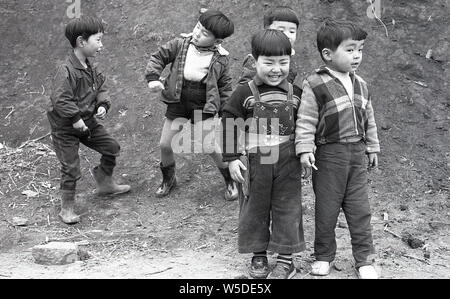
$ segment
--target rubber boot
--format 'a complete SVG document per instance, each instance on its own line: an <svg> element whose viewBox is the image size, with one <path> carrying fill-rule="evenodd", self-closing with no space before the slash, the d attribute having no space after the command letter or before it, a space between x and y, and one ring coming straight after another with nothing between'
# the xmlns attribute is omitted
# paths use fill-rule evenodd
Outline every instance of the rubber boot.
<svg viewBox="0 0 450 299"><path fill-rule="evenodd" d="M80 216L76 214L74 210L75 204L75 190L61 190L61 210L59 214L60 219L65 223L68 224L74 224L79 222L80 220Z"/></svg>
<svg viewBox="0 0 450 299"><path fill-rule="evenodd" d="M98 166L96 166L93 170L93 175L95 180L97 184L97 194L100 195L115 195L124 193L129 192L131 188L130 187L129 185L120 185L115 183L111 176L106 175L104 171Z"/></svg>
<svg viewBox="0 0 450 299"><path fill-rule="evenodd" d="M176 185L177 183L175 175L175 161L173 164L166 166L163 167L161 163L160 164L160 168L163 176L163 180L161 184L158 188L155 193L156 197L160 198L163 197L167 196Z"/></svg>
<svg viewBox="0 0 450 299"><path fill-rule="evenodd" d="M238 191L236 183L231 177L228 167L226 168L219 168L219 169L221 173L224 178L226 185L225 193L224 196L225 200L229 201L233 201L237 199L238 197Z"/></svg>

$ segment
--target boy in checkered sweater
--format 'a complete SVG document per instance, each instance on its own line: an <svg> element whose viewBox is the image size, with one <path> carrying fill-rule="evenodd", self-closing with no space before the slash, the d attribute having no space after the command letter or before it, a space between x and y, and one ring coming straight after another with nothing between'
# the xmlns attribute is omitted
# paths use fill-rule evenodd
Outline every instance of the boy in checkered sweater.
<svg viewBox="0 0 450 299"><path fill-rule="evenodd" d="M377 278L378 276L369 257L374 251L370 222L371 215L368 197L366 159L367 154L370 167L376 167L378 163L377 154L380 148L370 94L366 82L355 73L362 60L362 52L367 33L351 22L328 20L322 24L317 34L318 49L325 65L314 71L303 83L303 92L296 122L296 154L300 156L304 177L311 175L311 167L315 170L312 174L313 186L315 197L315 232L314 253L316 260L312 266L312 275L328 275L336 253L335 228L341 207L346 217L351 237L353 255L358 276L362 278Z"/></svg>

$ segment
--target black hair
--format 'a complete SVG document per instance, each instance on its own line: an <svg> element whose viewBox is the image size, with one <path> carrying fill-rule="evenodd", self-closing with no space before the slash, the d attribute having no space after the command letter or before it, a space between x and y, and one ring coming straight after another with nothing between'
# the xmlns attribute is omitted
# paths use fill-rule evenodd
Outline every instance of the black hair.
<svg viewBox="0 0 450 299"><path fill-rule="evenodd" d="M270 29L266 29L253 35L251 42L252 49L252 53L253 57L257 60L259 56L276 56L291 55L292 51L292 46L289 40L286 35L282 32L278 30Z"/></svg>
<svg viewBox="0 0 450 299"><path fill-rule="evenodd" d="M287 6L278 6L269 10L264 16L264 28L266 28L270 26L274 21L283 21L288 22L295 23L298 29L299 24L299 20L297 15L293 9L291 7Z"/></svg>
<svg viewBox="0 0 450 299"><path fill-rule="evenodd" d="M76 41L79 36L86 40L92 35L99 33L104 33L104 27L101 19L95 17L87 16L82 16L82 17L74 19L67 24L65 28L65 35L74 49L76 46Z"/></svg>
<svg viewBox="0 0 450 299"><path fill-rule="evenodd" d="M234 25L232 21L221 12L216 10L208 10L199 16L199 21L203 27L209 31L218 39L224 39L230 36L234 33Z"/></svg>
<svg viewBox="0 0 450 299"><path fill-rule="evenodd" d="M367 36L367 32L357 25L349 21L343 20L339 20L327 19L320 27L317 33L317 46L321 56L323 60L322 51L325 48L335 51L344 40L349 39L357 40L358 41L365 40Z"/></svg>

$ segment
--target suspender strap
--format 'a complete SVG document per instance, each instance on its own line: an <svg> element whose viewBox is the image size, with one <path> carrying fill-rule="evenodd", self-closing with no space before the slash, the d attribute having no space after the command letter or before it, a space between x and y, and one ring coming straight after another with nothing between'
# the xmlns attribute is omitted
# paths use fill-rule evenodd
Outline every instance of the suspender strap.
<svg viewBox="0 0 450 299"><path fill-rule="evenodd" d="M293 103L293 85L290 83L288 83L289 88L287 96L287 101L291 103Z"/></svg>
<svg viewBox="0 0 450 299"><path fill-rule="evenodd" d="M259 102L260 100L260 94L258 89L256 85L253 80L252 80L248 82L248 84L254 97L256 102Z"/></svg>

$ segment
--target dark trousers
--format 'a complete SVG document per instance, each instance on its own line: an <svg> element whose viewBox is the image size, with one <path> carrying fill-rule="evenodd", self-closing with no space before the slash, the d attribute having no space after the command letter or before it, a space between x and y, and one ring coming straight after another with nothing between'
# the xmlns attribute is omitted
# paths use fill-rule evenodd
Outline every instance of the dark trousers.
<svg viewBox="0 0 450 299"><path fill-rule="evenodd" d="M272 164L262 164L263 151L249 154L250 178L249 198L243 198L241 187L239 199L240 207L238 237L239 253L246 253L259 252L268 250L273 252L289 254L299 252L305 249L302 221L301 188L301 174L300 161L296 156L293 142L286 142L279 146L279 160Z"/></svg>
<svg viewBox="0 0 450 299"><path fill-rule="evenodd" d="M70 127L52 129L52 138L55 151L58 158L61 164L61 177L60 186L61 190L76 190L76 181L80 179L81 175L80 169L79 146L80 142L86 146L102 154L100 161L100 168L106 175L111 176L116 163L116 156L118 156L120 151L120 146L115 139L110 136L104 127L97 123L89 127L89 131L84 132L80 132Z"/></svg>
<svg viewBox="0 0 450 299"><path fill-rule="evenodd" d="M371 215L368 197L367 176L367 169L365 155L365 145L362 141L357 143L338 144L340 143L327 144L319 146L316 152L316 164L318 171L313 171L313 187L315 195L315 232L314 253L317 260L330 262L334 260L336 251L335 229L341 206L347 221L351 237L353 255L356 262L356 267L372 264L372 261L368 261L368 256L374 252L370 221Z"/></svg>

